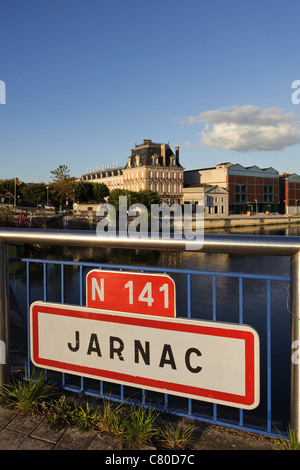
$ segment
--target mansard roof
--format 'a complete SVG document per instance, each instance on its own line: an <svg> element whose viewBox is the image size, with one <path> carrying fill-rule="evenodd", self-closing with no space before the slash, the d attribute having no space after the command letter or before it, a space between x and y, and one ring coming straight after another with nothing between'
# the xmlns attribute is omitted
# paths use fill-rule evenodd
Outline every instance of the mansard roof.
<svg viewBox="0 0 300 470"><path fill-rule="evenodd" d="M176 166L182 168L179 162L179 155L174 154L169 145L169 144L154 143L149 139L144 139L143 144L135 145L135 149L131 149L131 156L127 158L130 159L130 167L145 166L150 166L154 164L153 158L158 157L158 165L165 166L170 166L171 159L174 158L176 159ZM128 161L125 168L129 168ZM165 159L164 161L163 152L165 153Z"/></svg>

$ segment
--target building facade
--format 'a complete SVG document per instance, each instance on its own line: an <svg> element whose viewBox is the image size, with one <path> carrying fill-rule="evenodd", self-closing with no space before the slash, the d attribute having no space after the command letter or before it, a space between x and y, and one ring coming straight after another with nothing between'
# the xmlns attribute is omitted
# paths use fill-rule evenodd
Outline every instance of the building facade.
<svg viewBox="0 0 300 470"><path fill-rule="evenodd" d="M193 170L184 172L184 182L185 186L192 184L204 184L217 185L227 190L229 195L228 206L228 210L229 214L234 214L245 213L249 210L256 212L277 212L279 204L279 172L272 168L268 168L262 169L256 166L244 167L239 164L234 164L228 162L219 164L215 167Z"/></svg>
<svg viewBox="0 0 300 470"><path fill-rule="evenodd" d="M300 215L300 176L296 174L285 174L280 175L279 181L280 191L280 212L289 215Z"/></svg>
<svg viewBox="0 0 300 470"><path fill-rule="evenodd" d="M106 184L111 191L115 189L124 189L137 192L141 190L150 190L158 193L160 197L161 203L166 203L170 205L174 203L181 203L183 195L183 172L184 170L179 161L179 147L175 147L175 155L168 144L155 143L148 139L144 139L142 144L135 146L127 160L126 166L93 171L83 175L80 180Z"/></svg>
<svg viewBox="0 0 300 470"><path fill-rule="evenodd" d="M106 165L106 168L93 170L82 175L80 179L83 181L98 183L102 183L106 185L109 189L111 191L115 189L123 189L123 167L119 167L114 165Z"/></svg>
<svg viewBox="0 0 300 470"><path fill-rule="evenodd" d="M183 191L183 203L188 203L194 205L204 205L204 216L215 215L224 216L224 217L228 216L228 191L224 188L217 185L197 184L191 184L193 185L184 186Z"/></svg>
<svg viewBox="0 0 300 470"><path fill-rule="evenodd" d="M155 143L146 138L141 145L137 145L131 151L131 156L128 157L126 166L123 170L123 188L131 191L150 190L156 192L160 195L161 202L171 205L174 203L181 203L183 194L183 168L179 161L179 147L175 147L175 155L168 144L163 144Z"/></svg>

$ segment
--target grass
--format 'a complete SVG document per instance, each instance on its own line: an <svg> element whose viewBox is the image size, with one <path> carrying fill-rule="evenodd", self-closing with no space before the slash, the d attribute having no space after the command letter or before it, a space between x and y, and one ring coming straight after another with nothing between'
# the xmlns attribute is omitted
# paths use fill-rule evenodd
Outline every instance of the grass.
<svg viewBox="0 0 300 470"><path fill-rule="evenodd" d="M88 403L81 404L69 400L47 381L43 372L37 374L33 373L29 378L25 370L25 378L13 377L11 383L0 387L0 395L3 405L12 408L25 415L34 415L41 414L53 429L59 430L70 427L78 427L82 432L91 430L116 436L122 444L122 448L131 448L153 443L157 446L172 449L185 449L190 444L195 427L179 424L178 426L163 424L160 415L152 408L146 408L141 405L137 406L121 404L117 405L106 399L101 401L101 406L94 408Z"/></svg>
<svg viewBox="0 0 300 470"><path fill-rule="evenodd" d="M43 373L36 375L34 372L29 378L26 369L25 371L25 377L13 377L11 383L6 385L2 385L0 389L0 395L4 401L4 405L15 409L21 413L26 415L35 414L43 407L45 403L50 401L57 396L57 390L50 384L49 384Z"/></svg>
<svg viewBox="0 0 300 470"><path fill-rule="evenodd" d="M170 424L168 425L163 425L160 431L161 437L162 446L172 450L178 449L183 450L187 448L193 438L196 427L192 424L193 425L186 425L184 421L182 421L175 425Z"/></svg>
<svg viewBox="0 0 300 470"><path fill-rule="evenodd" d="M280 438L278 441L276 446L276 450L300 450L300 443L296 438L294 431L293 432L289 425L288 428L288 439Z"/></svg>
<svg viewBox="0 0 300 470"><path fill-rule="evenodd" d="M139 406L132 406L126 410L125 414L124 427L123 432L121 437L128 447L138 446L145 444L150 444L154 438L158 436L159 432L159 429L157 425L158 415L155 411L150 408L148 410L141 405Z"/></svg>

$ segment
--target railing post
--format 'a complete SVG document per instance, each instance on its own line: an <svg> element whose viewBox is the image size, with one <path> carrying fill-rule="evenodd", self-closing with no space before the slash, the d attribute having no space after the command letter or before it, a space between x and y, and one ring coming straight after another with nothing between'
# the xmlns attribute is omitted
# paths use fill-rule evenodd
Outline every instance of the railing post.
<svg viewBox="0 0 300 470"><path fill-rule="evenodd" d="M294 432L296 440L300 442L300 357L295 353L295 349L299 351L300 344L299 339L300 341L300 252L299 252L291 257L291 285L292 289L291 306L292 310L291 321L291 410L290 422L291 430Z"/></svg>
<svg viewBox="0 0 300 470"><path fill-rule="evenodd" d="M8 244L0 241L0 385L7 384L9 381L9 323L8 318L9 310L9 288L8 265Z"/></svg>

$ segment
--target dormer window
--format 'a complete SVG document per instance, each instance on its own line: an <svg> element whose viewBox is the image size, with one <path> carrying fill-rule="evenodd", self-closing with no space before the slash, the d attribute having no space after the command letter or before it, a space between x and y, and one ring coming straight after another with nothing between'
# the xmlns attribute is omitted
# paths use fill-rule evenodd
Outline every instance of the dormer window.
<svg viewBox="0 0 300 470"><path fill-rule="evenodd" d="M156 154L152 156L152 164L155 165L159 165L159 158L157 154Z"/></svg>

